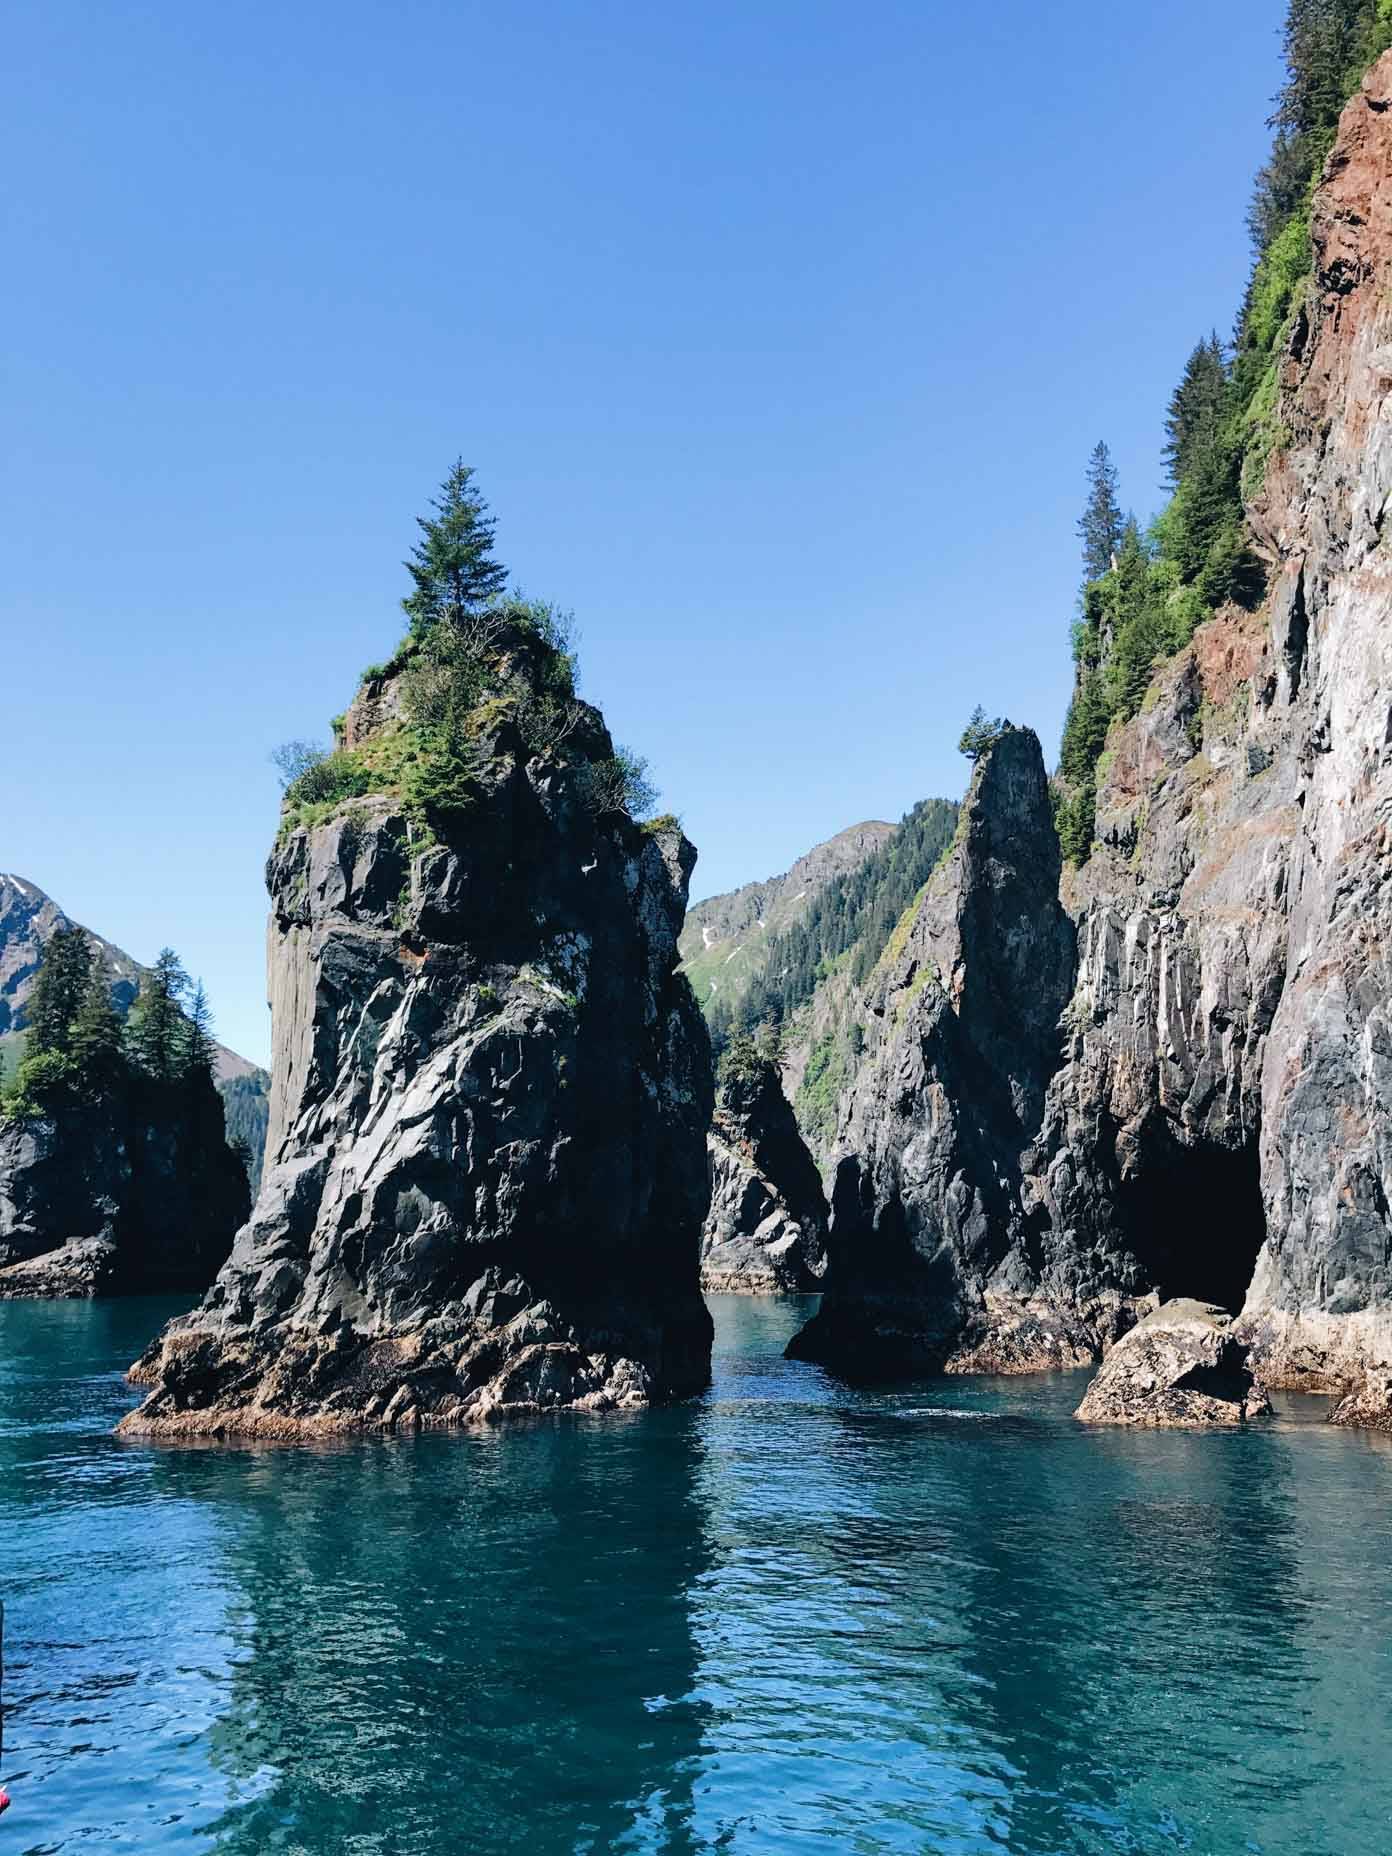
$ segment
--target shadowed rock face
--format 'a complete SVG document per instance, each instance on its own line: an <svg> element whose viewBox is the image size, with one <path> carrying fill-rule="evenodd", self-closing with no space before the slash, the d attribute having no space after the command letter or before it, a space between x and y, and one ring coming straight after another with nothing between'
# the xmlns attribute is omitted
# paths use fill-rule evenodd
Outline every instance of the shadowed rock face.
<svg viewBox="0 0 1392 1856"><path fill-rule="evenodd" d="M509 1412L638 1405L699 1390L708 1378L711 1327L698 1287L698 1237L709 1193L703 1140L712 1109L708 1041L689 989L674 969L693 850L677 829L645 831L621 817L592 818L573 769L526 755L509 723L490 742L484 793L447 840L421 849L390 800L360 799L325 824L290 831L270 858L269 974L276 1050L266 1174L255 1212L203 1306L168 1329L134 1371L152 1391L121 1428L140 1434L248 1432L274 1436L373 1425L458 1424Z"/></svg>
<svg viewBox="0 0 1392 1856"><path fill-rule="evenodd" d="M1270 1401L1250 1369L1247 1347L1234 1335L1232 1314L1220 1308L1188 1299L1175 1299L1145 1316L1110 1351L1077 1411L1078 1419L1095 1423L1199 1428L1235 1424L1270 1412Z"/></svg>
<svg viewBox="0 0 1392 1856"><path fill-rule="evenodd" d="M67 1105L50 1117L0 1124L0 1299L78 1297L124 1292L204 1291L227 1256L235 1232L250 1208L243 1166L224 1141L221 1101L210 1085L194 1092L156 1091L100 1106Z"/></svg>
<svg viewBox="0 0 1392 1856"><path fill-rule="evenodd" d="M834 1181L828 1288L822 1312L793 1343L797 1355L824 1360L851 1374L981 1367L1008 1370L1091 1358L1094 1332L1118 1320L1118 1294L1074 1255L1050 1255L1023 1214L1020 1169L1037 1133L1059 1048L1058 1020L1069 996L1074 966L1072 926L1058 899L1060 864L1041 751L1033 732L1015 728L979 764L965 802L956 842L866 988L867 1045L855 1081L843 1098L831 1168Z"/></svg>
<svg viewBox="0 0 1392 1856"><path fill-rule="evenodd" d="M707 1143L711 1172L711 1201L702 1235L701 1284L706 1291L751 1293L806 1292L817 1289L825 1264L827 1209L820 1178L781 1086L776 1065L762 1062L748 1077L727 1077L722 1085Z"/></svg>

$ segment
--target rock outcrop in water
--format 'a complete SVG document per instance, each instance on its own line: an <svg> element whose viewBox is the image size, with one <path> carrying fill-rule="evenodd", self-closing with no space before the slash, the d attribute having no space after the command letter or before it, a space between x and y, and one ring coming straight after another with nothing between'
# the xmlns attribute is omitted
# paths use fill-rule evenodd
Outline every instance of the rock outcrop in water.
<svg viewBox="0 0 1392 1856"><path fill-rule="evenodd" d="M693 849L673 822L644 827L595 803L593 769L614 753L597 711L572 704L563 749L531 751L518 718L554 659L521 633L494 641L479 702L468 718L469 802L435 817L431 842L392 793L369 793L286 829L270 860L269 974L275 1045L271 1125L263 1186L254 1214L204 1305L163 1333L133 1375L152 1390L121 1428L138 1434L243 1433L282 1435L370 1426L456 1425L512 1412L629 1407L698 1390L708 1379L711 1324L698 1290L698 1241L708 1193L704 1139L712 1107L707 1035L688 986L675 969ZM396 674L369 681L346 721L346 753L413 756Z"/></svg>
<svg viewBox="0 0 1392 1856"><path fill-rule="evenodd" d="M972 789L966 840L930 891L878 999L875 1051L839 1107L829 1296L799 1350L880 1373L908 1364L1038 1366L1101 1355L1150 1295L1195 1297L1241 1313L1240 1332L1265 1383L1345 1393L1344 1421L1380 1421L1392 1352L1392 563L1386 538L1392 475L1392 54L1383 55L1347 107L1313 207L1314 274L1280 364L1272 456L1247 508L1271 586L1260 612L1221 611L1157 672L1139 712L1107 741L1091 858L1062 888L1073 928L1063 923L1046 870L1039 769L1025 810L997 788L998 748ZM972 920L970 898L1002 887L1007 906ZM984 1040L976 974L990 974Z"/></svg>
<svg viewBox="0 0 1392 1856"><path fill-rule="evenodd" d="M247 1180L239 1160L223 1139L222 1105L210 1084L200 1089L144 1090L93 1106L72 1105L40 1118L0 1121L0 1299L88 1296L121 1292L204 1291L227 1256L235 1232L249 1212Z"/></svg>
<svg viewBox="0 0 1392 1856"><path fill-rule="evenodd" d="M817 1289L825 1266L826 1205L818 1170L804 1142L783 1089L776 1063L761 1057L750 1038L742 1038L723 1064L713 1121L707 1141L711 1173L711 1201L701 1239L701 1285L707 1291L754 1293L805 1292Z"/></svg>
<svg viewBox="0 0 1392 1856"><path fill-rule="evenodd" d="M1146 1314L1109 1352L1076 1413L1079 1419L1092 1423L1181 1427L1232 1425L1270 1412L1270 1401L1250 1368L1248 1347L1235 1335L1233 1317L1227 1310L1189 1299L1175 1299Z"/></svg>
<svg viewBox="0 0 1392 1856"><path fill-rule="evenodd" d="M978 763L950 853L894 938L864 994L866 1045L855 1080L842 1099L833 1158L831 1265L824 1308L794 1344L795 1351L855 1374L918 1370L1020 1369L1089 1359L1096 1327L1125 1325L1117 1286L1068 1245L1049 1245L1024 1208L1020 1179L1043 1116L1046 1088L1059 1060L1059 1023L1075 971L1073 928L1059 901L1060 862L1040 744L1032 731L1011 728Z"/></svg>

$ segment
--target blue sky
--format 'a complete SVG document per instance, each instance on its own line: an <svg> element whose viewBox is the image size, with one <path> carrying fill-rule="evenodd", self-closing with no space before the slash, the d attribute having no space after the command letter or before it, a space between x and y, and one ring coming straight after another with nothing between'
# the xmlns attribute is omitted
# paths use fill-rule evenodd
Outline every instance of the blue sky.
<svg viewBox="0 0 1392 1856"><path fill-rule="evenodd" d="M516 583L575 610L584 689L640 753L700 849L696 896L774 872L839 827L964 785L955 737L975 701L1037 727L1052 759L1066 701L1083 465L1105 435L1141 517L1158 507L1163 406L1193 340L1230 324L1247 270L1242 217L1278 72L1280 1L946 5L705 0L702 5L383 3L23 0L9 16L0 141L8 174L3 569L5 793L0 864L45 886L72 913L147 960L167 941L208 984L224 1041L265 1059L262 867L277 816L272 746L318 733L397 637L413 519L456 454L476 466Z"/></svg>

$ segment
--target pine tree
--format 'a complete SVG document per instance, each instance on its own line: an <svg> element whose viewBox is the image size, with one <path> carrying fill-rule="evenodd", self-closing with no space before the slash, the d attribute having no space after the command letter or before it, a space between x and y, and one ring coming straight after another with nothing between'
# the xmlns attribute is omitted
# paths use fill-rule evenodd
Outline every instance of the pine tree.
<svg viewBox="0 0 1392 1856"><path fill-rule="evenodd" d="M493 558L494 521L483 498L472 487L473 470L457 461L433 502L435 516L417 518L422 537L405 564L414 582L414 591L402 601L414 635L421 637L442 620L460 626L502 592L507 580L507 569Z"/></svg>
<svg viewBox="0 0 1392 1856"><path fill-rule="evenodd" d="M47 1053L68 1054L71 1046L72 1029L89 983L93 956L84 930L76 926L56 929L45 945L28 1009L28 1034L26 1055L34 1057Z"/></svg>
<svg viewBox="0 0 1392 1856"><path fill-rule="evenodd" d="M1118 479L1106 443L1099 441L1091 456L1088 467L1089 496L1085 510L1078 523L1078 533L1083 544L1085 580L1095 580L1109 571L1113 556L1122 538L1124 519L1117 497Z"/></svg>
<svg viewBox="0 0 1392 1856"><path fill-rule="evenodd" d="M1091 668L1082 676L1071 702L1064 728L1060 757L1060 771L1069 781L1080 782L1090 777L1104 746L1111 715L1102 674L1098 668Z"/></svg>
<svg viewBox="0 0 1392 1856"><path fill-rule="evenodd" d="M173 950L165 947L144 979L127 1023L128 1046L132 1059L145 1075L158 1083L174 1080L180 1068L186 1036L182 1001L187 991L189 979Z"/></svg>
<svg viewBox="0 0 1392 1856"><path fill-rule="evenodd" d="M200 979L195 986L187 1010L182 1063L184 1078L192 1087L212 1083L214 1074L215 1045L212 1035L212 1015L203 983Z"/></svg>
<svg viewBox="0 0 1392 1856"><path fill-rule="evenodd" d="M123 1046L124 1023L112 1000L109 978L99 964L94 964L88 985L72 1025L71 1053L81 1086L86 1093L100 1097L117 1087L125 1073Z"/></svg>
<svg viewBox="0 0 1392 1856"><path fill-rule="evenodd" d="M1227 371L1222 343L1215 332L1195 346L1187 361L1181 380L1172 395L1166 420L1166 443L1164 452L1171 484L1177 487L1191 466L1196 452L1214 436L1222 412L1227 386Z"/></svg>
<svg viewBox="0 0 1392 1856"><path fill-rule="evenodd" d="M989 718L981 704L977 704L959 740L958 750L974 763L990 750L1011 725L1007 718Z"/></svg>

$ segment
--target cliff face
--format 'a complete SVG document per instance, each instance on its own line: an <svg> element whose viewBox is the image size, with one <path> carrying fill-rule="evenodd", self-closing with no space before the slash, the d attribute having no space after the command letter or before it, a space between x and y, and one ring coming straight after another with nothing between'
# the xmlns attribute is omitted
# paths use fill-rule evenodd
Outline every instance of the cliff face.
<svg viewBox="0 0 1392 1856"><path fill-rule="evenodd" d="M247 1177L224 1140L221 1103L207 1086L196 1091L147 1089L120 1103L66 1107L47 1118L0 1123L0 1299L204 1290L226 1258L236 1229L249 1212Z"/></svg>
<svg viewBox="0 0 1392 1856"><path fill-rule="evenodd" d="M23 1048L30 996L46 943L55 930L75 926L63 909L33 881L0 871L0 1069L17 1062ZM258 1188L266 1128L269 1080L267 1074L225 1046L215 1045L215 1078L225 1106L227 1139L244 1143L252 1197ZM89 929L83 929L94 955L110 981L112 1002L123 1015L131 1008L139 990L143 969L128 953Z"/></svg>
<svg viewBox="0 0 1392 1856"><path fill-rule="evenodd" d="M711 1201L701 1238L701 1284L706 1291L751 1293L806 1292L818 1289L825 1264L827 1208L817 1167L803 1140L774 1064L758 1062L745 1074L727 1074L721 1086L707 1143L711 1175Z"/></svg>
<svg viewBox="0 0 1392 1856"><path fill-rule="evenodd" d="M1278 450L1248 511L1272 574L1271 594L1258 616L1219 615L1155 682L1148 707L1123 734L1098 805L1101 845L1077 890L1081 958L1069 1062L1057 1082L1036 1186L1053 1225L1089 1232L1118 1229L1164 1293L1198 1294L1237 1310L1267 1383L1338 1389L1389 1358L1389 971L1386 949L1392 914L1387 831L1392 809L1392 577L1381 527L1392 480L1392 328L1385 305L1392 274L1392 56L1383 57L1348 107L1314 204L1315 277L1282 363Z"/></svg>
<svg viewBox="0 0 1392 1856"><path fill-rule="evenodd" d="M866 1045L855 1080L842 1098L832 1161L832 1260L824 1309L794 1344L796 1352L857 1372L1036 1364L1041 1355L1061 1363L1074 1361L1087 1336L1074 1311L1101 1291L1074 1258L1055 1258L1023 1212L1021 1170L1041 1123L1047 1085L1058 1059L1058 1022L1073 980L1073 930L1058 898L1059 856L1039 742L1028 730L1010 730L979 763L964 806L955 844L865 989Z"/></svg>
<svg viewBox="0 0 1392 1856"><path fill-rule="evenodd" d="M1274 455L1248 512L1270 570L1270 593L1260 613L1220 612L1157 674L1140 713L1108 744L1092 858L1062 889L1076 928L1076 967L1047 960L1001 967L1003 1019L1032 1014L1017 1052L1007 1038L975 1069L954 1061L968 1031L920 1001L840 1107L831 1296L804 1345L827 1354L839 1329L860 1358L1027 1365L1098 1353L1155 1297L1189 1296L1242 1313L1238 1328L1265 1383L1357 1392L1347 1411L1362 1421L1386 1421L1392 1348L1392 965L1392 574L1385 532L1392 466L1392 54L1385 55L1348 107L1314 204L1315 277L1282 362ZM967 982L974 962L1014 944L1007 919L962 937ZM967 896L1001 855L990 849L932 892ZM997 749L972 797L973 819L989 807ZM1051 1315L1031 1339L1018 1312L1042 1297ZM933 894L912 931L931 958ZM1007 1122L992 1105L1004 1092L1029 1110ZM878 1304L875 1343L853 1339Z"/></svg>
<svg viewBox="0 0 1392 1856"><path fill-rule="evenodd" d="M506 1411L630 1406L697 1390L708 1378L710 1322L698 1291L698 1238L708 1194L704 1138L711 1111L708 1040L689 988L674 970L693 850L677 829L642 829L619 815L592 816L576 768L527 752L505 715L480 747L481 787L468 813L426 846L390 798L357 798L325 822L292 829L270 858L269 967L276 1056L266 1171L256 1210L203 1306L165 1332L136 1372L153 1390L123 1428L143 1433L248 1431L271 1435L372 1425L457 1424ZM349 714L350 741L392 724L391 690L370 689L371 715Z"/></svg>

